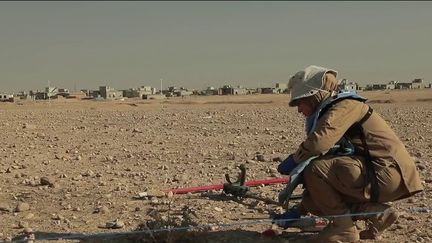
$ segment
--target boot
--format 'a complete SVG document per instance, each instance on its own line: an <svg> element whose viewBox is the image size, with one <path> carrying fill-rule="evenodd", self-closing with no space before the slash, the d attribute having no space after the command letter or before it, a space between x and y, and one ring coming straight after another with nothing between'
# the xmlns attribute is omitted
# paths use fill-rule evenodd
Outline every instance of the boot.
<svg viewBox="0 0 432 243"><path fill-rule="evenodd" d="M398 218L398 214L396 210L389 205L380 203L372 203L364 205L361 211L366 213L371 212L382 212L382 213L365 218L366 225L366 229L360 232L360 239L370 239L379 240L380 236L383 231L394 223Z"/></svg>
<svg viewBox="0 0 432 243"><path fill-rule="evenodd" d="M359 233L351 218L352 217L340 217L336 218L325 228L315 237L311 238L311 242L327 243L334 242L355 242L359 241L360 237L359 238Z"/></svg>

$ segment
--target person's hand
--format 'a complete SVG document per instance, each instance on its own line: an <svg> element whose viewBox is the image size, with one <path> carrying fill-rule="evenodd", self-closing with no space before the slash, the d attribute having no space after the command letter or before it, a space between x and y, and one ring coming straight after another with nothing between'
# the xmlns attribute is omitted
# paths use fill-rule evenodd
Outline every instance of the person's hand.
<svg viewBox="0 0 432 243"><path fill-rule="evenodd" d="M273 215L272 219L272 223L274 223L283 228L286 229L291 226L294 222L298 220L301 216L297 210L291 210L282 214L277 214Z"/></svg>
<svg viewBox="0 0 432 243"><path fill-rule="evenodd" d="M280 163L277 170L278 170L278 172L284 175L289 175L292 170L297 167L298 164L295 161L293 157L293 154L290 154L285 160Z"/></svg>

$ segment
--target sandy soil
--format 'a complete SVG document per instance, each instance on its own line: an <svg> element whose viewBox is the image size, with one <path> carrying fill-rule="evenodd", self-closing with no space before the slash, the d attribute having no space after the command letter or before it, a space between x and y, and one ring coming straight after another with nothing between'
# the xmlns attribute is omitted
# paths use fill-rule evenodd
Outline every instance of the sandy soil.
<svg viewBox="0 0 432 243"><path fill-rule="evenodd" d="M269 219L269 213L283 209L274 202L284 185L251 188L249 196L242 200L216 192L183 195L163 196L159 190L180 187L223 183L225 172L235 176L241 163L246 163L248 179L262 179L280 177L276 170L279 159L294 151L304 137L302 116L295 109L287 106L288 95L250 95L177 98L150 101L130 99L125 101L91 101L65 100L30 102L0 103L0 130L3 134L0 156L0 240L19 240L28 232L34 232L36 237L65 237L69 234L126 232L166 226L183 226L205 224L234 224L256 219ZM432 242L432 234L430 212L431 199L432 89L420 91L365 92L361 94L369 98L369 104L390 123L415 159L426 190L409 199L393 203L402 215L379 242ZM272 226L268 223L222 227L209 227L201 232L146 235L107 237L112 242L138 241L157 242L287 242L293 237L301 240L303 235L291 229L274 238L266 238L260 233ZM94 236L89 241L109 241Z"/></svg>

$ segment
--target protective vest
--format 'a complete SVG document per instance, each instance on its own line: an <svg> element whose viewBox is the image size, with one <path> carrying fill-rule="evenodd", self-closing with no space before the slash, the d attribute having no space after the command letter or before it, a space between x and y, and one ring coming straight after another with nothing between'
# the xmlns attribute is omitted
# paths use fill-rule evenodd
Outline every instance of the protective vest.
<svg viewBox="0 0 432 243"><path fill-rule="evenodd" d="M369 109L365 116L358 122L352 125L345 134L351 134L355 133L360 135L365 152L366 164L368 179L371 183L371 202L378 202L379 190L375 172L366 142L362 126L363 123L369 118L373 111L370 106ZM359 100L364 103L367 99L359 95L354 91L343 90L332 96L321 103L314 114L306 118L305 128L307 135L314 132L318 119L331 107L342 100L349 99ZM300 184L301 174L305 167L318 156L313 156L300 164L290 173L290 181L284 190L279 193L278 199L281 204L286 204L295 188ZM354 147L345 135L325 154L340 155L350 155L354 154Z"/></svg>
<svg viewBox="0 0 432 243"><path fill-rule="evenodd" d="M359 95L354 91L342 90L328 99L325 100L317 109L315 113L306 118L305 128L307 136L308 135L313 132L314 132L317 122L326 111L335 104L343 100L347 99L351 99L358 100L364 103L367 99ZM354 147L346 136L344 136L325 154L340 155L350 155L354 154Z"/></svg>

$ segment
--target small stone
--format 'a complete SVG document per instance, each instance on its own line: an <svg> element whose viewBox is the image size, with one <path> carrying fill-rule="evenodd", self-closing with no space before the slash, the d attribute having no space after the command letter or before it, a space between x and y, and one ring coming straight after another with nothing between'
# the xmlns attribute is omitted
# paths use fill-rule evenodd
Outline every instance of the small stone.
<svg viewBox="0 0 432 243"><path fill-rule="evenodd" d="M425 165L422 164L418 164L416 165L419 170L422 171L426 169Z"/></svg>
<svg viewBox="0 0 432 243"><path fill-rule="evenodd" d="M100 207L95 210L97 213L106 214L110 212L110 211L107 206L102 206Z"/></svg>
<svg viewBox="0 0 432 243"><path fill-rule="evenodd" d="M408 228L406 225L402 224L398 224L397 226L396 224L396 229L404 229Z"/></svg>
<svg viewBox="0 0 432 243"><path fill-rule="evenodd" d="M32 233L33 233L33 229L28 227L25 227L23 230L23 232L27 234Z"/></svg>
<svg viewBox="0 0 432 243"><path fill-rule="evenodd" d="M0 204L0 211L7 212L11 212L13 211L11 207L9 205L5 204Z"/></svg>
<svg viewBox="0 0 432 243"><path fill-rule="evenodd" d="M148 193L146 192L142 192L138 193L137 197L139 198L143 198L148 196Z"/></svg>
<svg viewBox="0 0 432 243"><path fill-rule="evenodd" d="M42 185L46 185L50 187L54 187L55 183L54 179L47 177L41 177L40 180L40 184Z"/></svg>
<svg viewBox="0 0 432 243"><path fill-rule="evenodd" d="M21 228L27 228L29 226L28 222L22 221L21 220L18 224L18 227Z"/></svg>
<svg viewBox="0 0 432 243"><path fill-rule="evenodd" d="M218 207L214 207L214 210L218 212L222 212L224 210Z"/></svg>
<svg viewBox="0 0 432 243"><path fill-rule="evenodd" d="M119 229L124 227L125 226L124 222L117 219L116 220L111 222L107 222L105 225L106 228L113 229Z"/></svg>
<svg viewBox="0 0 432 243"><path fill-rule="evenodd" d="M64 216L63 216L59 214L55 215L51 218L54 220L60 220L60 221L64 219Z"/></svg>
<svg viewBox="0 0 432 243"><path fill-rule="evenodd" d="M73 178L72 179L72 180L77 181L81 180L83 177L82 175L79 175Z"/></svg>
<svg viewBox="0 0 432 243"><path fill-rule="evenodd" d="M29 213L23 218L26 219L31 219L35 216L34 215L33 213Z"/></svg>
<svg viewBox="0 0 432 243"><path fill-rule="evenodd" d="M260 154L256 155L256 160L260 161L262 161L260 162L265 161L265 159L264 155Z"/></svg>
<svg viewBox="0 0 432 243"><path fill-rule="evenodd" d="M81 175L83 176L90 177L94 177L95 175L95 174L92 170L88 170Z"/></svg>
<svg viewBox="0 0 432 243"><path fill-rule="evenodd" d="M15 212L19 212L28 211L30 209L30 205L27 203L20 203L16 206L15 211Z"/></svg>
<svg viewBox="0 0 432 243"><path fill-rule="evenodd" d="M25 123L23 126L24 129L34 129L37 127L34 125Z"/></svg>

